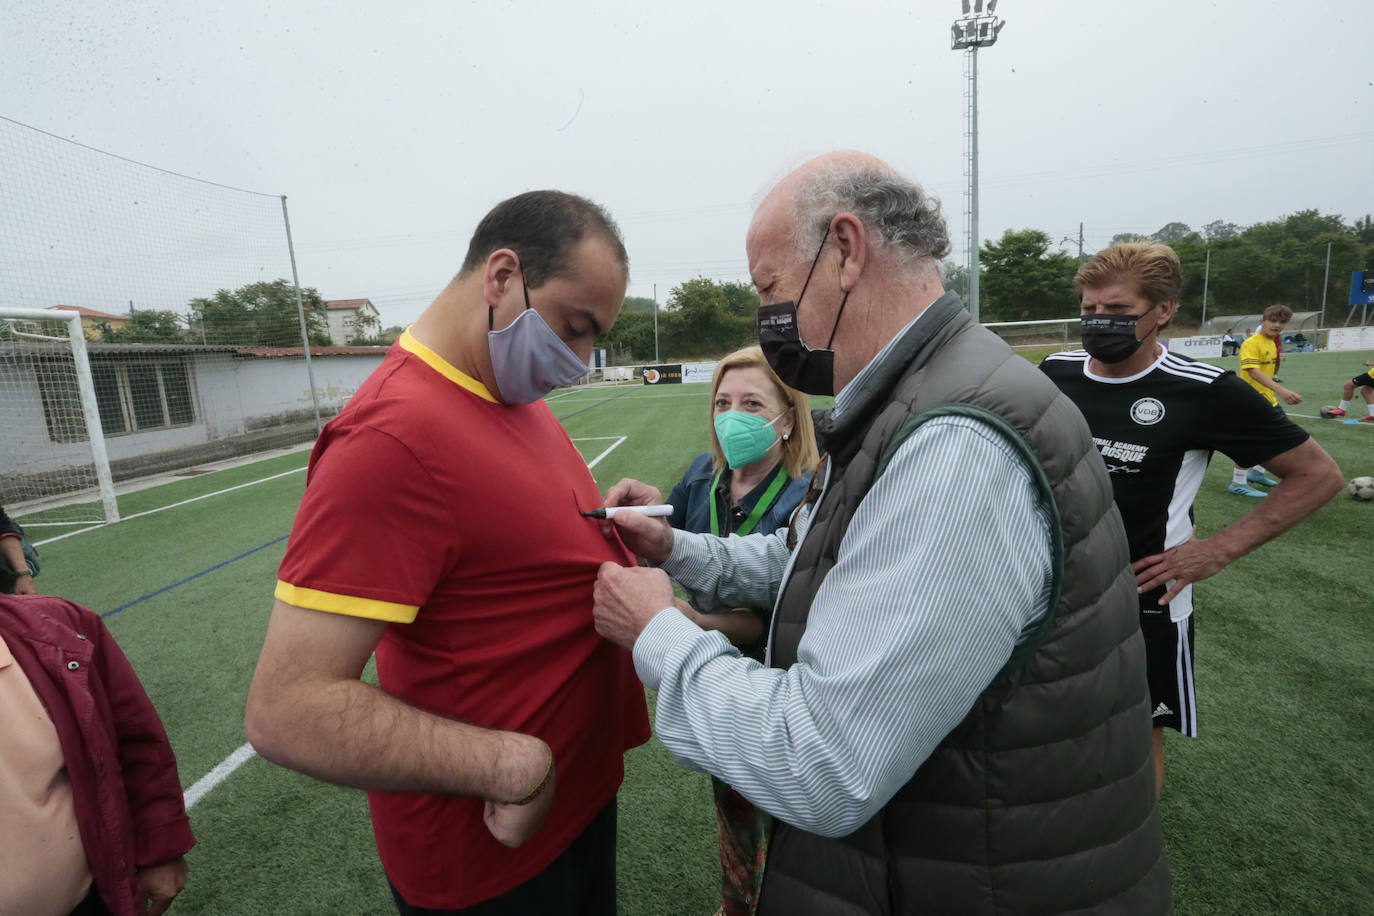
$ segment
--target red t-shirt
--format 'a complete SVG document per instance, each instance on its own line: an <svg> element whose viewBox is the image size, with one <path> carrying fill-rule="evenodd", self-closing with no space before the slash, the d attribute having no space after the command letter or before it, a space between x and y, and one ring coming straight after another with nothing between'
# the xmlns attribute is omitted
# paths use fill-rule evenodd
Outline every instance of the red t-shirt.
<svg viewBox="0 0 1374 916"><path fill-rule="evenodd" d="M425 908L462 908L499 895L538 874L556 858L615 795L623 777L623 751L649 739L645 699L629 655L595 634L591 612L593 583L601 562L631 563L622 545L606 541L594 520L580 517L573 495L584 509L600 505L600 494L584 460L543 401L528 405L500 405L477 383L406 333L323 433L311 456L307 486L280 570L276 597L296 606L390 621L376 652L380 687L417 707L480 726L536 735L550 744L556 760L556 796L547 822L518 850L498 844L482 822L483 800L430 794L369 792L369 801L379 853L388 876L409 903Z"/></svg>

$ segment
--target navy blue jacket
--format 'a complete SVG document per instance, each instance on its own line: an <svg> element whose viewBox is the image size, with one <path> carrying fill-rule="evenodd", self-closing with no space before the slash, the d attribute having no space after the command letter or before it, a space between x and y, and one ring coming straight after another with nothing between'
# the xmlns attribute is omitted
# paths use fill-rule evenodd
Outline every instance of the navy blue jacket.
<svg viewBox="0 0 1374 916"><path fill-rule="evenodd" d="M668 501L675 509L669 520L672 527L696 533L710 533L711 485L715 475L711 453L702 453L691 465L680 482L674 486ZM770 533L788 524L791 516L805 494L811 475L807 473L788 482L750 533ZM772 476L768 476L740 501L740 514L731 513L730 493L731 473L727 468L721 475L720 484L716 493L718 516L724 536L734 532L753 510L771 482Z"/></svg>

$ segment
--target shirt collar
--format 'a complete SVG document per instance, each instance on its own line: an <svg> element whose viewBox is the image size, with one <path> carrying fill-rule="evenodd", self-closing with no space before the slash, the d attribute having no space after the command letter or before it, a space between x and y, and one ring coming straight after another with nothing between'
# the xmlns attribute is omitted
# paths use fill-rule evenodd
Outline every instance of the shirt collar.
<svg viewBox="0 0 1374 916"><path fill-rule="evenodd" d="M897 343L926 315L932 311L928 306L892 337L888 342L853 379L836 394L832 414L832 418L838 418L853 403L866 380L876 371L878 366L885 360Z"/></svg>
<svg viewBox="0 0 1374 916"><path fill-rule="evenodd" d="M484 384L463 372L445 360L434 351L416 339L411 332L411 326L404 331L398 341L400 347L420 359L437 372L459 386L492 403L499 403Z"/></svg>

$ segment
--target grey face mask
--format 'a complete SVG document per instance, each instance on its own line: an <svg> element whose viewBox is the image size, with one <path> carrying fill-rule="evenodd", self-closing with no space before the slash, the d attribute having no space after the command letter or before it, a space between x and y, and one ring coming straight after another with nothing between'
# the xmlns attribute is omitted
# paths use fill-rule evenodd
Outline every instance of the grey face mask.
<svg viewBox="0 0 1374 916"><path fill-rule="evenodd" d="M491 330L494 317L494 307L489 307L489 346L493 372L503 402L507 404L529 404L558 387L573 383L588 373L589 369L557 334L553 332L539 313L530 307L528 292L521 277L526 308L509 326L499 331Z"/></svg>

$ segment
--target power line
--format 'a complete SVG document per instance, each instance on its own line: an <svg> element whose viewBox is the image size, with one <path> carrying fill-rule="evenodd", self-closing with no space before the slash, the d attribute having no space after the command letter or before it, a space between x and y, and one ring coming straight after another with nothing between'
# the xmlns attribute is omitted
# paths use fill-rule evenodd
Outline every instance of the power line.
<svg viewBox="0 0 1374 916"><path fill-rule="evenodd" d="M279 199L282 195L263 192L240 188L188 175L136 160L67 138L5 116L0 115L0 119L5 121L75 146L165 174L213 186L238 192Z"/></svg>

